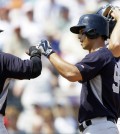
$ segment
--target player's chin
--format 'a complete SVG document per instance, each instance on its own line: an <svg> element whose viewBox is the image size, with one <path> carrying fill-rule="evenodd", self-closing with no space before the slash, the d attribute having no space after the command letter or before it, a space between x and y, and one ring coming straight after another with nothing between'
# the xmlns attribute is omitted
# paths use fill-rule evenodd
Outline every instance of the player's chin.
<svg viewBox="0 0 120 134"><path fill-rule="evenodd" d="M87 49L87 46L86 45L81 43L81 45L83 49Z"/></svg>

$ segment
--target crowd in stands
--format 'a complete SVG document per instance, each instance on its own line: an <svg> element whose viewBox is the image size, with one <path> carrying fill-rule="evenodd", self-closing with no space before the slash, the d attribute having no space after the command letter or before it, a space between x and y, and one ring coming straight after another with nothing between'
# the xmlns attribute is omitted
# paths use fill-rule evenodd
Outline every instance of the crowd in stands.
<svg viewBox="0 0 120 134"><path fill-rule="evenodd" d="M24 52L32 45L36 45L42 39L46 39L50 41L53 49L57 53L64 59L70 63L74 64L82 59L88 52L82 49L79 42L78 37L70 32L70 26L77 24L80 16L87 13L92 13L96 12L99 8L106 5L110 3L115 5L120 6L120 2L113 0L0 0L0 29L5 30L0 35L0 51L13 54L23 59L27 59L30 57ZM72 83L68 81L58 74L57 72L46 58L42 55L42 65L43 67L41 75L35 79L27 80L12 80L9 87L8 101L8 105L6 111L6 115L4 119L5 124L9 134L79 134L77 120L78 113L79 107L79 99L81 88L81 84L77 82Z"/></svg>

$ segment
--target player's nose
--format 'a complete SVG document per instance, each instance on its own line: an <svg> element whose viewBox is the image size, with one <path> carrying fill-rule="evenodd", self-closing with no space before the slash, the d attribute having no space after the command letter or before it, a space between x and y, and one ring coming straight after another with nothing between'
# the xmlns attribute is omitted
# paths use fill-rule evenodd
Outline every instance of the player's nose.
<svg viewBox="0 0 120 134"><path fill-rule="evenodd" d="M82 44L83 40L82 36L78 38Z"/></svg>
<svg viewBox="0 0 120 134"><path fill-rule="evenodd" d="M79 33L78 38L82 44L83 41L84 35L80 34Z"/></svg>

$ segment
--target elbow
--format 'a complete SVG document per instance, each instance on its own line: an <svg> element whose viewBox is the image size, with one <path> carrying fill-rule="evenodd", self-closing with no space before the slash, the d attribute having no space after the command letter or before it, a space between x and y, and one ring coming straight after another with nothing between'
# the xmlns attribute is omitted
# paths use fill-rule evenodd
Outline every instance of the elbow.
<svg viewBox="0 0 120 134"><path fill-rule="evenodd" d="M114 57L119 57L120 55L120 42L113 42L115 43L111 42L108 47L109 49L112 53Z"/></svg>
<svg viewBox="0 0 120 134"><path fill-rule="evenodd" d="M113 44L113 47L116 49L120 49L120 42L117 42Z"/></svg>
<svg viewBox="0 0 120 134"><path fill-rule="evenodd" d="M69 78L69 81L71 82L75 82L78 81L73 78Z"/></svg>
<svg viewBox="0 0 120 134"><path fill-rule="evenodd" d="M64 76L68 81L73 82L79 81L79 79L76 75L69 73L68 73Z"/></svg>
<svg viewBox="0 0 120 134"><path fill-rule="evenodd" d="M116 54L119 52L120 48L120 44L118 43L116 43L112 45L111 50Z"/></svg>
<svg viewBox="0 0 120 134"><path fill-rule="evenodd" d="M69 77L65 77L68 81L72 82L76 82L75 81L73 78Z"/></svg>
<svg viewBox="0 0 120 134"><path fill-rule="evenodd" d="M113 49L120 49L120 41L110 41L110 44L109 44L112 50Z"/></svg>

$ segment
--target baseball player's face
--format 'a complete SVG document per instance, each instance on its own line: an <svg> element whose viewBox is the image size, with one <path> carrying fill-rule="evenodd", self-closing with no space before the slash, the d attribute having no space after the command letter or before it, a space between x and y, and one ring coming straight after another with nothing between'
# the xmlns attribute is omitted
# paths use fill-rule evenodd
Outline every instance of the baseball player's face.
<svg viewBox="0 0 120 134"><path fill-rule="evenodd" d="M87 50L91 50L92 44L93 44L91 39L89 39L86 35L84 31L84 29L82 29L79 31L78 38L79 40L80 38L81 45L83 48L83 49Z"/></svg>

